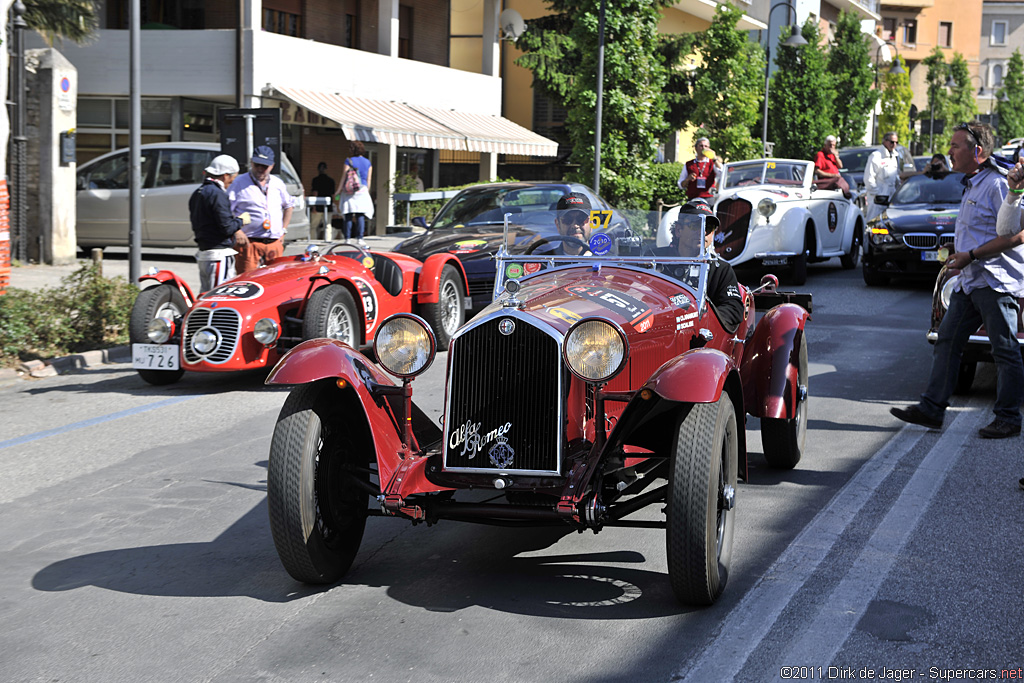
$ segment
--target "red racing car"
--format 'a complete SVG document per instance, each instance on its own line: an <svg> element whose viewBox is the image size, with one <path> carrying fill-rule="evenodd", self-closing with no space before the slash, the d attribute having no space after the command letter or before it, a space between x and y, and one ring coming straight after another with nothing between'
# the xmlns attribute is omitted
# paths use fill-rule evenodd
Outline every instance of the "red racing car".
<svg viewBox="0 0 1024 683"><path fill-rule="evenodd" d="M416 312L427 321L438 338L446 342L462 324L468 302L465 273L454 255L438 254L422 262L401 254L368 251L352 244L334 244L325 254L312 244L303 255L280 257L267 265L241 275L196 298L183 280L170 271L152 272L140 279L158 283L140 292L130 318L133 366L145 381L156 385L177 382L185 371L220 372L272 367L289 349L308 339L329 338L356 350L370 344L380 322L393 314Z"/></svg>
<svg viewBox="0 0 1024 683"><path fill-rule="evenodd" d="M429 367L439 343L427 322L402 312L379 325L373 345L378 364L401 381L397 386L376 364L349 346L324 338L302 343L287 354L272 371L266 383L295 385L278 418L269 455L268 502L271 530L280 559L291 576L307 583L334 583L345 574L356 556L368 516L393 517L417 524L454 520L506 526L564 526L581 530L616 526L665 529L669 580L680 602L706 606L720 597L728 575L738 494L737 479L747 479L745 415L760 417L765 456L770 466L792 469L803 455L807 425L808 359L805 328L811 296L774 293L775 276L766 276L762 289L771 308L756 321L754 293L741 287L745 313L737 331L727 333L707 297L710 253L703 249L704 216L681 215L680 220L696 221L693 257L514 255L499 249L495 301L453 335L448 345L444 414L440 429L412 400L411 380ZM603 252L591 239L590 252Z"/></svg>

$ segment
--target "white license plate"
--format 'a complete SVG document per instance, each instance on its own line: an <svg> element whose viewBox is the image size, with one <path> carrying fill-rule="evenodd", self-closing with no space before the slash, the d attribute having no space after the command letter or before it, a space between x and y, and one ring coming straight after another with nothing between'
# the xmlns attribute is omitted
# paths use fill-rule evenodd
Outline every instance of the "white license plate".
<svg viewBox="0 0 1024 683"><path fill-rule="evenodd" d="M938 251L922 251L921 254L921 259L924 261L938 261L940 260Z"/></svg>
<svg viewBox="0 0 1024 683"><path fill-rule="evenodd" d="M173 345L132 344L133 369L179 370L179 346Z"/></svg>
<svg viewBox="0 0 1024 683"><path fill-rule="evenodd" d="M787 261L787 257L778 257L776 258L764 258L762 261L762 265L766 266L781 265L786 265Z"/></svg>

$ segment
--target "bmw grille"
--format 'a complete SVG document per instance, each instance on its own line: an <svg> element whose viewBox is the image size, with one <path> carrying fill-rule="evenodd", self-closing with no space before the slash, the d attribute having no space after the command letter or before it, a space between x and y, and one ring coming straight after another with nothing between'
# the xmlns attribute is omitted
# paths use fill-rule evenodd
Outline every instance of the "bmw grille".
<svg viewBox="0 0 1024 683"><path fill-rule="evenodd" d="M528 318L504 314L497 314L477 325L467 329L455 339L450 353L449 388L444 450L444 468L448 471L493 473L497 471L527 474L559 474L564 431L562 385L563 371L559 339L530 323Z"/></svg>
<svg viewBox="0 0 1024 683"><path fill-rule="evenodd" d="M223 363L230 359L238 345L241 326L241 315L235 310L227 307L214 309L206 308L197 308L190 312L185 321L183 340L183 353L186 363L194 364L203 361L213 364ZM191 342L196 333L204 329L210 329L216 334L218 342L209 354L199 355L193 350Z"/></svg>

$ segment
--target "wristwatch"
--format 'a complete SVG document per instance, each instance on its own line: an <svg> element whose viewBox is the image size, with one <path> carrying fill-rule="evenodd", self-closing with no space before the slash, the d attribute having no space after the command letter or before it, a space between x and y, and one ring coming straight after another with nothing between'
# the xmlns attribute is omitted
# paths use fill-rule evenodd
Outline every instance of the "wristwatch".
<svg viewBox="0 0 1024 683"><path fill-rule="evenodd" d="M974 253L973 249L970 249L968 252L970 258L972 262L978 260L975 254Z"/></svg>

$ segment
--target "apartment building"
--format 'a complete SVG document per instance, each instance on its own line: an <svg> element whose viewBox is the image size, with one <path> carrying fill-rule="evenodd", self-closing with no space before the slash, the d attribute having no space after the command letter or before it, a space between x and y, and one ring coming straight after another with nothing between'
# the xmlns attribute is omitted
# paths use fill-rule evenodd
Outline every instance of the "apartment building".
<svg viewBox="0 0 1024 683"><path fill-rule="evenodd" d="M238 107L280 107L284 125L282 145L308 186L322 160L338 175L351 139L364 141L373 161L378 226L393 223L390 179L416 162L428 187L465 179L468 158L471 178L494 179L500 155L554 156L558 145L502 116L502 80L499 73L499 0L206 0L166 0L142 3L141 80L143 143L170 140L218 140L217 110ZM67 42L60 50L78 68L78 162L128 145L129 79L128 3L124 0L106 0L100 6L100 28L95 40L81 47ZM480 7L475 25L458 29L478 37L475 63L465 55L463 40L451 29L464 4ZM45 47L41 37L28 38L28 47Z"/></svg>
<svg viewBox="0 0 1024 683"><path fill-rule="evenodd" d="M979 55L979 74L980 86L976 94L981 120L991 123L998 128L998 120L994 113L997 103L997 92L1002 87L1009 60L1015 49L1024 53L1024 0L983 0Z"/></svg>
<svg viewBox="0 0 1024 683"><path fill-rule="evenodd" d="M882 18L878 34L879 38L892 43L898 55L907 62L911 87L914 93L913 104L920 110L928 109L927 67L920 63L938 46L949 63L955 51L963 54L972 76L978 76L980 64L979 38L982 32L982 0L882 0L881 13ZM975 85L979 85L980 78L971 78Z"/></svg>

